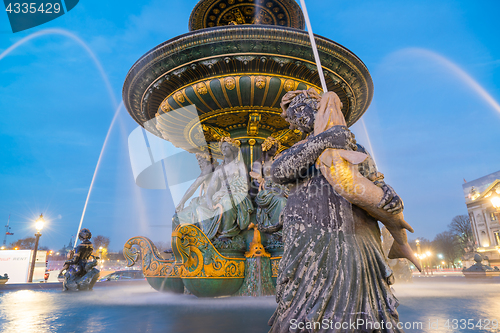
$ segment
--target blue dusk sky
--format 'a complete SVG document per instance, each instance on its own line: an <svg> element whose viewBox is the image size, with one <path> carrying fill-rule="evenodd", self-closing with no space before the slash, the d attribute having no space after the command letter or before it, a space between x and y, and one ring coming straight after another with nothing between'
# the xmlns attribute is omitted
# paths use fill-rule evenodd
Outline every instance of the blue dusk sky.
<svg viewBox="0 0 500 333"><path fill-rule="evenodd" d="M127 239L139 235L147 236L155 242L169 242L171 218L175 208L168 190L145 190L135 185L128 153L128 136L138 126L122 107L111 129L110 125L121 98L121 91L126 74L135 61L154 46L188 31L188 18L197 0L108 1L82 0L72 11L42 26L12 34L6 12L0 13L0 54L35 32L36 36L0 57L0 226L6 225L9 214L13 235L8 237L7 243L35 234L33 220L42 212L48 222L42 233L41 244L56 250L67 244L76 233L94 171L106 136L110 129L83 223L93 234L111 237L110 250L120 250ZM372 151L381 172L405 201L405 218L416 230L409 238L424 237L430 239L447 228L453 216L467 213L462 186L464 178L470 181L500 170L500 105L500 63L499 22L500 1L425 0L307 1L314 32L342 44L361 58L371 72L375 88L374 100L363 118L366 130L360 121L352 129L358 140ZM91 55L102 65L102 73Z"/></svg>

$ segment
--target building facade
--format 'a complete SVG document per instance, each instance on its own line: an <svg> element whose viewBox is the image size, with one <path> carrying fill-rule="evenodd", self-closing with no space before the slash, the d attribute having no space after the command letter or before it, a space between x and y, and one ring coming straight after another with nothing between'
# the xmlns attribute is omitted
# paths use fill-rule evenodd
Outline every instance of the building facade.
<svg viewBox="0 0 500 333"><path fill-rule="evenodd" d="M466 203L474 235L477 251L483 255L483 257L487 257L491 266L500 266L500 232L499 215L492 202L492 198L500 197L500 171L488 175L480 178L473 181L467 182L462 185Z"/></svg>

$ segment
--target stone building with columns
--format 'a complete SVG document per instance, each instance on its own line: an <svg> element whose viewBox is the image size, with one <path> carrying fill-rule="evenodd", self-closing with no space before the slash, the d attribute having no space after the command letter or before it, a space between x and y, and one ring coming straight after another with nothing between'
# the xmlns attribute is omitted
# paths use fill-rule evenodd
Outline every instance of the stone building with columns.
<svg viewBox="0 0 500 333"><path fill-rule="evenodd" d="M488 257L489 262L491 266L500 266L500 226L499 222L500 212L500 208L494 208L495 200L500 200L500 171L495 172L472 181L462 184L466 203L478 252L484 257Z"/></svg>

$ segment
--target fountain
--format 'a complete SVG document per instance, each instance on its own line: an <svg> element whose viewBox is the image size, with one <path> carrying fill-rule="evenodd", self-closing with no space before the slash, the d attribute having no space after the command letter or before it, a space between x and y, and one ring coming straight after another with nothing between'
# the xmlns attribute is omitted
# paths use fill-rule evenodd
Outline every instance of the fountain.
<svg viewBox="0 0 500 333"><path fill-rule="evenodd" d="M498 267L493 268L487 265L482 264L483 258L480 254L476 253L474 257L475 264L472 265L468 268L464 268L462 272L466 278L489 278L496 277L500 276L500 271Z"/></svg>
<svg viewBox="0 0 500 333"><path fill-rule="evenodd" d="M125 80L123 91L124 105L134 120L150 133L190 153L203 154L212 162L223 158L222 164L239 163L247 170L254 170L263 152L265 140L274 140L280 143L276 155L306 137L299 129L289 129L289 125L281 116L280 100L289 91L313 89L321 92L321 83L301 9L294 0L203 0L196 5L192 12L189 23L190 32L160 44L141 57L131 68ZM219 197L221 202L214 202L214 209L204 201L201 205L190 203L187 208L179 207L173 221L172 246L174 258L164 260L150 240L141 236L130 238L123 247L129 266L137 262L142 253L142 269L149 283L157 290L181 293L186 289L197 296L252 295L269 294L268 288L255 287L244 278L256 274L265 285L269 279L275 284L283 247L280 233L266 228L257 218L258 205L255 200L257 193L263 189L271 191L271 200L282 194L271 185L266 188L252 181L248 192L253 207L244 212L241 208L246 196L233 193L240 187L232 183L227 185L227 190L213 179L226 169L214 165L212 179L206 187L201 186L199 199ZM347 126L354 124L368 108L373 94L373 84L368 70L358 57L344 47L324 37L315 36L327 89L339 95ZM220 233L222 226L212 236L207 225L225 225L230 222L239 227L227 237ZM223 150L225 140L240 148L236 158L229 160ZM273 214L271 224L276 224L279 214ZM243 178L248 179L248 171Z"/></svg>

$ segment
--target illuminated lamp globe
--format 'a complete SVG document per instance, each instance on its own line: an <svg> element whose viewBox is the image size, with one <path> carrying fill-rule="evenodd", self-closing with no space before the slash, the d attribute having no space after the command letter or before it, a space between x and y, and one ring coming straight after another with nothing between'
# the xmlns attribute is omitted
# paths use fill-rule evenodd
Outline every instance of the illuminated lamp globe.
<svg viewBox="0 0 500 333"><path fill-rule="evenodd" d="M43 218L43 214L41 214L39 218L35 221L35 227L38 232L42 230L45 222Z"/></svg>

